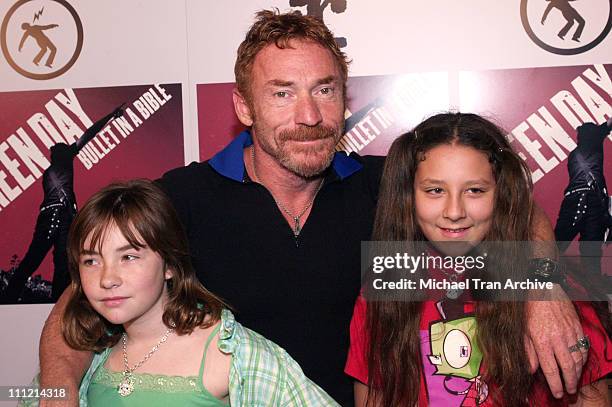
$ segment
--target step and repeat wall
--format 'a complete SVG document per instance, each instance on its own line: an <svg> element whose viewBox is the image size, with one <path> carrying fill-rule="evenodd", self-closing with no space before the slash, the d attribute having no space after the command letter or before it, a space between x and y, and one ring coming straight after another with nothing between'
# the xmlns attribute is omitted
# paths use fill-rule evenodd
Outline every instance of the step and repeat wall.
<svg viewBox="0 0 612 407"><path fill-rule="evenodd" d="M0 244L0 296L30 246L43 197L44 172L51 164L50 149L59 143L73 144L92 124L124 103L125 115L109 122L74 158L74 190L78 204L111 181L135 178L157 178L169 169L212 156L243 129L234 114L231 96L236 49L258 10L275 7L282 11L292 9L324 19L351 60L345 133L337 149L384 156L393 139L433 113L450 110L479 113L498 123L531 169L538 202L554 223L567 183L567 156L576 146L576 127L585 122L604 123L612 114L612 0L553 2L548 0L468 1L441 0L436 2L339 0L230 1L110 0L102 2L79 0L8 0L0 3ZM27 283L17 304L0 305L0 385L26 384L37 369L38 337L51 302L54 268L52 248ZM611 137L604 141L606 175L612 174Z"/></svg>

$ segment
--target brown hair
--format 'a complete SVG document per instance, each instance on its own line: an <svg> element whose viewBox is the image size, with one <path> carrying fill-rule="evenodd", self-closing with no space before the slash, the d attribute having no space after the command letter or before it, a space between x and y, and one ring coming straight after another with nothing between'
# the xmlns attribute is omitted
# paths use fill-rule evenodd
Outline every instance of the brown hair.
<svg viewBox="0 0 612 407"><path fill-rule="evenodd" d="M122 327L112 324L99 315L92 307L84 294L79 273L79 257L84 250L94 250L100 252L109 227L116 226L132 246L141 248L146 246L159 254L168 269L172 270L172 277L168 282L168 300L164 307L163 321L166 326L174 328L178 335L191 333L195 328L211 326L219 320L224 303L200 284L191 263L186 235L170 200L160 188L149 180L134 180L128 182L111 184L92 196L78 213L70 228L67 250L70 273L72 281L69 288L71 293L62 321L62 330L65 340L71 347L81 350L98 351L114 345L120 338ZM87 239L89 247L84 247Z"/></svg>
<svg viewBox="0 0 612 407"><path fill-rule="evenodd" d="M474 148L488 155L496 181L495 202L492 225L485 237L486 241L529 241L532 205L531 179L528 167L512 149L501 130L490 122L475 114L445 113L427 119L412 131L397 138L392 145L385 163L373 232L373 241L421 241L425 239L417 223L415 215L414 183L417 167L426 152L441 144L457 144ZM422 305L420 301L368 301L366 323L369 340L368 354L369 384L368 402L377 402L384 406L416 406L418 402L422 373L419 328ZM503 397L504 405L525 406L533 381L522 340L499 340L499 338L522 338L525 332L524 303L519 301L496 302L481 301L476 303L477 336L486 364L485 380L497 384L490 395L498 402ZM500 260L516 277L527 269L510 254Z"/></svg>
<svg viewBox="0 0 612 407"><path fill-rule="evenodd" d="M258 52L268 45L273 44L281 49L290 48L290 40L297 40L311 41L318 44L329 51L335 60L340 71L343 89L344 93L348 76L348 66L350 62L338 46L333 35L321 20L308 16L302 15L299 11L295 11L282 14L277 9L273 11L263 10L256 13L256 20L247 33L245 38L237 50L237 57L234 69L237 89L247 101L251 99L250 90L251 74L254 60Z"/></svg>

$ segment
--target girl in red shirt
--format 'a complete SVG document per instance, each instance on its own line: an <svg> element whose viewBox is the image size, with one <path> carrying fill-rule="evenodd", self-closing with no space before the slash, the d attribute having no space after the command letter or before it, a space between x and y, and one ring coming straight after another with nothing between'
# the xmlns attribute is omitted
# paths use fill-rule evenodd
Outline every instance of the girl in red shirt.
<svg viewBox="0 0 612 407"><path fill-rule="evenodd" d="M357 406L540 406L557 405L608 406L608 398L605 377L612 369L612 350L609 333L610 320L607 308L586 303L575 303L590 347L582 342L574 351L588 353L588 360L582 372L580 392L575 396L566 395L562 400L554 400L540 374L532 374L523 340L525 331L525 301L482 301L473 290L447 290L439 301L428 300L394 301L384 299L368 302L361 296L357 301L351 325L351 345L345 372L356 379L355 396ZM520 157L515 153L501 130L487 120L472 114L451 113L433 116L393 142L386 161L375 222L373 241L428 241L433 248L429 253L449 254L456 259L457 253L448 253L448 242L466 242L474 245L480 242L526 242L530 240L530 226L533 201L530 171ZM495 271L491 266L479 276L484 280L491 279L498 269L513 277L525 276L525 260L508 251L497 254ZM449 271L430 267L424 272L431 278L461 282L468 278L456 268Z"/></svg>

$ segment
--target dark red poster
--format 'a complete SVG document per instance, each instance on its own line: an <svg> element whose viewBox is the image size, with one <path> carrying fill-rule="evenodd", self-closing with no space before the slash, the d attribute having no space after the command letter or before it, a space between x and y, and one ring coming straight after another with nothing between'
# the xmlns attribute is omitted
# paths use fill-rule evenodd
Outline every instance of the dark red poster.
<svg viewBox="0 0 612 407"><path fill-rule="evenodd" d="M74 188L77 204L81 204L100 188L113 181L137 178L157 178L170 168L184 165L181 84L153 85L15 92L0 93L0 288L6 285L15 268L23 258L31 242L43 198L43 173L51 165L50 148L58 143L72 144L94 123L110 113L118 106L125 102L125 111L122 117L112 120L90 141L84 146L73 160L74 176ZM48 300L54 271L51 249L28 283L22 295L23 302L38 302Z"/></svg>

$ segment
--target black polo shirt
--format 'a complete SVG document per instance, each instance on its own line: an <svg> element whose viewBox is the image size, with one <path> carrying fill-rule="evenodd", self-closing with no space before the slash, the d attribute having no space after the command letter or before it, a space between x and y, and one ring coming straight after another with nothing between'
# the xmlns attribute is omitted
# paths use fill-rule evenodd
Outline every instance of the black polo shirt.
<svg viewBox="0 0 612 407"><path fill-rule="evenodd" d="M360 289L360 241L370 239L383 158L336 153L326 174L324 184L315 199L309 216L297 240L270 193L262 185L250 181L244 167L243 149L252 144L250 133L244 132L208 162L197 163L165 173L161 182L171 198L187 231L195 267L202 284L233 306L240 322L282 346L299 362L307 376L321 386L342 405L352 405L352 381L343 373L349 342L349 326L353 305Z"/></svg>

